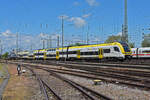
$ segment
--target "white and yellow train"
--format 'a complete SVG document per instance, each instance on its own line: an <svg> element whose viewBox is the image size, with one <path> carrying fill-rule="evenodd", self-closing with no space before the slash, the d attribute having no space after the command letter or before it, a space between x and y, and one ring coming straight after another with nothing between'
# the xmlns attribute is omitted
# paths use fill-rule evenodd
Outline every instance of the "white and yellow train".
<svg viewBox="0 0 150 100"><path fill-rule="evenodd" d="M119 42L113 42L115 43L110 43L100 44L90 45L74 46L69 46L61 48L52 48L46 49L34 50L32 53L28 54L30 56L26 57L20 54L19 58L26 59L40 59L49 60L51 59L60 60L64 59L69 60L74 60L78 59L79 60L84 59L88 60L99 59L117 59L119 60L130 59L132 56L131 48L129 47L127 43Z"/></svg>

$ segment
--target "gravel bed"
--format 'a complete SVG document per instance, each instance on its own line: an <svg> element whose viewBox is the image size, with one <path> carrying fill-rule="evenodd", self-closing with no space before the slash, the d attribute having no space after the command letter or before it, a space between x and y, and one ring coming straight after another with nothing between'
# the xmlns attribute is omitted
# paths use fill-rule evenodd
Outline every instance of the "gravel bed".
<svg viewBox="0 0 150 100"><path fill-rule="evenodd" d="M81 92L80 92L76 89L71 86L65 82L59 79L54 77L47 72L43 71L44 70L36 70L36 72L38 71L38 73L43 80L48 83L48 85L52 88L53 92L54 90L56 94L60 96L63 100L89 100L89 99L84 97ZM44 72L44 76L43 74Z"/></svg>
<svg viewBox="0 0 150 100"><path fill-rule="evenodd" d="M39 82L38 81L35 76L33 76L32 72L25 68L22 68L26 70L26 74L23 76L28 77L30 80L34 80L32 81L31 81L29 86L30 88L29 92L30 90L32 94L29 98L26 99L29 100L45 100L44 94L43 94L41 89L40 86Z"/></svg>
<svg viewBox="0 0 150 100"><path fill-rule="evenodd" d="M110 83L101 82L99 85L94 85L94 81L90 79L83 78L69 75L59 74L61 75L78 83L88 87L96 91L112 98L115 100L150 100L150 91L141 90L136 88L131 88L127 86L114 84Z"/></svg>

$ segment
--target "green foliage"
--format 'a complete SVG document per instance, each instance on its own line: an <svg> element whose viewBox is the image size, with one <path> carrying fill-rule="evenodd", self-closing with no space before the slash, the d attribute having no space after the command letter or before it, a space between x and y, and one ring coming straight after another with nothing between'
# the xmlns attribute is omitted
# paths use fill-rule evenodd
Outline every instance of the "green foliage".
<svg viewBox="0 0 150 100"><path fill-rule="evenodd" d="M132 48L136 47L135 46L135 44L133 43L129 43L129 46Z"/></svg>
<svg viewBox="0 0 150 100"><path fill-rule="evenodd" d="M107 40L106 39L105 43L110 43L118 41L121 41L121 36L119 34L118 36L112 35L113 36L109 36Z"/></svg>
<svg viewBox="0 0 150 100"><path fill-rule="evenodd" d="M84 44L81 43L77 43L73 44L68 45L70 46L80 46Z"/></svg>
<svg viewBox="0 0 150 100"><path fill-rule="evenodd" d="M2 57L3 59L7 59L9 54L8 52L7 52L3 54Z"/></svg>
<svg viewBox="0 0 150 100"><path fill-rule="evenodd" d="M143 40L141 45L143 46L141 47L150 47L150 34L146 35L148 36L144 36L148 38L144 38L144 40Z"/></svg>
<svg viewBox="0 0 150 100"><path fill-rule="evenodd" d="M116 36L114 35L110 36L109 36L107 40L106 39L105 43L110 43L114 42L121 41L121 38L123 38L119 35ZM136 47L135 46L135 44L133 43L129 43L129 46L132 48Z"/></svg>
<svg viewBox="0 0 150 100"><path fill-rule="evenodd" d="M150 47L150 41L146 39L145 38L142 42L142 47Z"/></svg>

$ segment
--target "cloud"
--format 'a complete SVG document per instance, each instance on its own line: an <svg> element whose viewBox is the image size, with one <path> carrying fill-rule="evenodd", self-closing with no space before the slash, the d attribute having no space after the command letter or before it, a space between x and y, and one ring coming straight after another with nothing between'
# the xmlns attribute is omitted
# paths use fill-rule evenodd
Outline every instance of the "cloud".
<svg viewBox="0 0 150 100"><path fill-rule="evenodd" d="M70 17L66 15L62 15L57 18L62 19L63 18L64 19L68 19Z"/></svg>
<svg viewBox="0 0 150 100"><path fill-rule="evenodd" d="M48 34L42 33L41 33L37 36L42 39L46 39L48 36Z"/></svg>
<svg viewBox="0 0 150 100"><path fill-rule="evenodd" d="M87 17L91 16L90 12L89 14L85 14L81 17L85 18L89 18Z"/></svg>
<svg viewBox="0 0 150 100"><path fill-rule="evenodd" d="M52 45L55 47L56 47L56 44L57 36L61 36L59 34L55 33L51 34L39 33L35 35L31 34L19 34L18 37L18 44L19 44L18 46L19 50L31 50L31 45L33 50L37 49L41 49L43 45L42 40L43 39L45 39L45 46L46 48L48 43L47 39L49 38L49 35L51 35L52 42L54 43L56 43ZM3 47L3 53L7 51L9 51L7 52L14 50L12 49L16 50L16 33L12 33L11 30L10 31L9 29L5 31L0 33L0 37L2 41L1 40Z"/></svg>
<svg viewBox="0 0 150 100"><path fill-rule="evenodd" d="M62 15L57 18L62 19L63 17L66 21L71 22L76 26L74 27L80 28L86 25L86 20L83 18L86 18L90 16L90 14L86 14L81 17L70 17L66 15Z"/></svg>
<svg viewBox="0 0 150 100"><path fill-rule="evenodd" d="M17 36L10 31L11 30L6 30L6 31L1 33L1 36L4 37L12 37Z"/></svg>
<svg viewBox="0 0 150 100"><path fill-rule="evenodd" d="M120 32L116 35L118 36L122 36L122 32Z"/></svg>
<svg viewBox="0 0 150 100"><path fill-rule="evenodd" d="M79 28L80 28L86 25L86 22L83 18L79 17L73 17L68 20L72 22L73 22L76 27Z"/></svg>
<svg viewBox="0 0 150 100"><path fill-rule="evenodd" d="M95 0L86 0L86 1L89 5L90 6L97 6L99 3Z"/></svg>

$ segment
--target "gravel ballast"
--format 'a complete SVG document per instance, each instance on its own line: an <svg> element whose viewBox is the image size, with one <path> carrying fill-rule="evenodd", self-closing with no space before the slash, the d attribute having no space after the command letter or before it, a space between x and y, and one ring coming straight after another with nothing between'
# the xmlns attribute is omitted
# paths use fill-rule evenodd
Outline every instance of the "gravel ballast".
<svg viewBox="0 0 150 100"><path fill-rule="evenodd" d="M99 82L101 83L98 85L94 85L94 80L88 79L83 78L79 77L61 74L63 76L78 83L88 87L89 88L90 88L96 91L112 98L115 100L150 100L150 91L140 90L142 89L133 88L126 86L118 84L119 85L115 84L103 82Z"/></svg>

